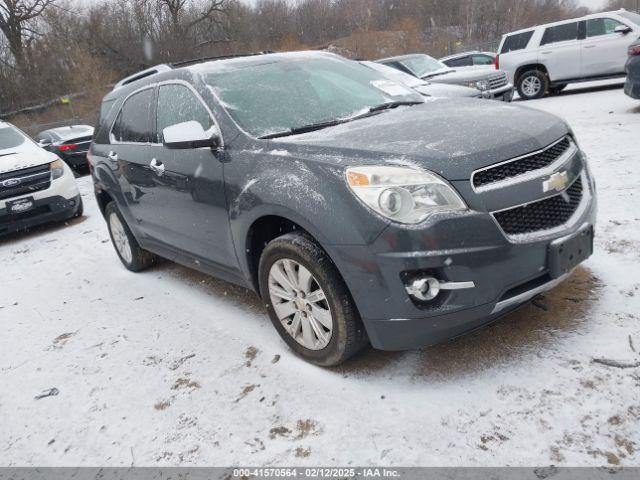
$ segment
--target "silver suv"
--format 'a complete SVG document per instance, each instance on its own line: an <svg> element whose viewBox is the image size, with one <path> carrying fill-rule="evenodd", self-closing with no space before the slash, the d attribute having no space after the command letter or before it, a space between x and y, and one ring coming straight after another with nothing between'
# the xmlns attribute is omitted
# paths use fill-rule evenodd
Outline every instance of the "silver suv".
<svg viewBox="0 0 640 480"><path fill-rule="evenodd" d="M540 98L546 93L558 93L570 83L620 77L625 77L624 65L627 59L627 48L636 41L640 35L640 15L623 10L586 15L585 17L547 24L510 33L503 36L496 61L496 68L506 71L510 79L516 87L521 98L526 99Z"/></svg>

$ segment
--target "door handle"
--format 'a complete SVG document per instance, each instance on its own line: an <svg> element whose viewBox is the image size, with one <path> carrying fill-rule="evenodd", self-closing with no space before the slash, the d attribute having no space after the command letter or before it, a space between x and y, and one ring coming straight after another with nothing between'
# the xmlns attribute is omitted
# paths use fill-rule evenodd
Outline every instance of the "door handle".
<svg viewBox="0 0 640 480"><path fill-rule="evenodd" d="M552 53L551 51L545 51L541 52L541 54L548 55Z"/></svg>
<svg viewBox="0 0 640 480"><path fill-rule="evenodd" d="M110 151L107 156L109 160L114 161L112 162L117 162L118 160L118 156L116 152Z"/></svg>
<svg viewBox="0 0 640 480"><path fill-rule="evenodd" d="M165 168L164 164L160 161L159 161L155 158L153 158L150 163L150 167L158 176L162 176L164 174Z"/></svg>
<svg viewBox="0 0 640 480"><path fill-rule="evenodd" d="M588 45L584 47L585 49L592 48L596 48L596 45Z"/></svg>

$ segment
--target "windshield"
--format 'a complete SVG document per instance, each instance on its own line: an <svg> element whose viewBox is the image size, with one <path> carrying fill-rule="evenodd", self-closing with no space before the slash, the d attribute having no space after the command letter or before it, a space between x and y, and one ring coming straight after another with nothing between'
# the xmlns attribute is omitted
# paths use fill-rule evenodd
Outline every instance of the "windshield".
<svg viewBox="0 0 640 480"><path fill-rule="evenodd" d="M382 75L355 62L330 58L307 59L256 65L236 70L229 70L216 73L204 73L205 80L237 123L246 131L257 137L329 121L346 119L368 111L372 108L390 102L423 102L422 96L402 85L387 79Z"/></svg>
<svg viewBox="0 0 640 480"><path fill-rule="evenodd" d="M619 16L623 17L637 25L640 26L640 14L639 14L632 12L626 11L624 12L619 12Z"/></svg>
<svg viewBox="0 0 640 480"><path fill-rule="evenodd" d="M446 65L435 59L427 55L419 55L404 59L400 62L417 76L421 78L428 75L444 69L450 69Z"/></svg>
<svg viewBox="0 0 640 480"><path fill-rule="evenodd" d="M16 130L10 127L0 127L0 151L14 148L19 146L23 144L26 140L24 136Z"/></svg>
<svg viewBox="0 0 640 480"><path fill-rule="evenodd" d="M413 88L428 84L426 82L413 76L386 65L369 61L363 61L362 64L379 72L389 79Z"/></svg>

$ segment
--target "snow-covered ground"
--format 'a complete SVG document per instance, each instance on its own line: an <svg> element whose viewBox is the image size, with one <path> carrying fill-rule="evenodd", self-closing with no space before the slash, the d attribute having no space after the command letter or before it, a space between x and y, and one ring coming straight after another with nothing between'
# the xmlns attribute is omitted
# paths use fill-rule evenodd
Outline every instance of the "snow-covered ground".
<svg viewBox="0 0 640 480"><path fill-rule="evenodd" d="M620 88L585 92L578 86L560 96L525 103L567 118L589 158L600 189L596 252L564 285L547 295L548 311L529 305L487 329L445 345L419 351L388 353L369 350L338 370L319 369L294 357L274 331L257 298L245 290L168 263L141 274L128 273L119 263L94 200L89 177L79 181L86 206L86 218L0 241L0 465L369 465L640 465L640 368L621 369L592 362L595 357L629 362L640 361L640 102L626 98ZM33 397L55 386L59 394L37 400Z"/></svg>

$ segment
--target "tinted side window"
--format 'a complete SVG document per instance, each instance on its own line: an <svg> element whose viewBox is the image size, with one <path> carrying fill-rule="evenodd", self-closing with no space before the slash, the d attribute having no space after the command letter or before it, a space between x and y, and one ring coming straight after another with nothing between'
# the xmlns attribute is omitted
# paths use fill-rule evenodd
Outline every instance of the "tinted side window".
<svg viewBox="0 0 640 480"><path fill-rule="evenodd" d="M544 33L541 43L541 45L572 40L577 40L578 36L578 22L570 23L547 28Z"/></svg>
<svg viewBox="0 0 640 480"><path fill-rule="evenodd" d="M491 56L487 55L473 55L473 64L476 65L493 65L495 60Z"/></svg>
<svg viewBox="0 0 640 480"><path fill-rule="evenodd" d="M457 67L470 66L472 65L471 58L469 57L463 57L461 58L457 58L448 60L444 62L447 65L451 67Z"/></svg>
<svg viewBox="0 0 640 480"><path fill-rule="evenodd" d="M533 30L521 33L507 36L504 42L500 53L506 53L512 51L525 49L527 46L533 34Z"/></svg>
<svg viewBox="0 0 640 480"><path fill-rule="evenodd" d="M615 33L614 31L617 26L623 25L622 23L610 18L598 18L587 20L587 37L592 37L606 35Z"/></svg>
<svg viewBox="0 0 640 480"><path fill-rule="evenodd" d="M152 135L151 108L153 101L153 89L149 88L130 96L125 102L113 127L112 134L115 140L122 142L145 143L150 143Z"/></svg>

